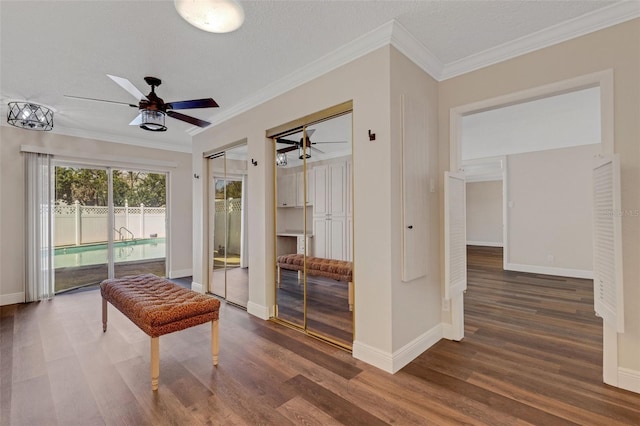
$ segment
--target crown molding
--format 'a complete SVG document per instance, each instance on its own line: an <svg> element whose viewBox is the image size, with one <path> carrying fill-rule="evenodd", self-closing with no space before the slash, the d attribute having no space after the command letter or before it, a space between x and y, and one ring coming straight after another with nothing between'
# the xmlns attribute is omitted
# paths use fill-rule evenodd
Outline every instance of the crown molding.
<svg viewBox="0 0 640 426"><path fill-rule="evenodd" d="M443 71L444 65L428 48L421 43L401 24L394 20L392 23L392 31L390 43L394 47L436 80L440 80Z"/></svg>
<svg viewBox="0 0 640 426"><path fill-rule="evenodd" d="M618 24L640 17L640 2L633 0L628 1L622 1L550 27L541 30L537 32L514 40L453 62L446 64L440 76L440 81L448 79L528 53Z"/></svg>
<svg viewBox="0 0 640 426"><path fill-rule="evenodd" d="M191 145L187 146L179 145L173 143L159 142L106 133L96 132L87 130L56 126L50 133L68 136L95 140L137 146L145 148L156 149L177 152L187 153L192 154L192 149Z"/></svg>
<svg viewBox="0 0 640 426"><path fill-rule="evenodd" d="M304 66L258 91L252 96L209 118L213 126L217 125L270 100L305 83L313 80L331 71L371 52L379 48L390 44L395 21L390 21L343 46ZM193 137L207 129L194 127L186 131Z"/></svg>

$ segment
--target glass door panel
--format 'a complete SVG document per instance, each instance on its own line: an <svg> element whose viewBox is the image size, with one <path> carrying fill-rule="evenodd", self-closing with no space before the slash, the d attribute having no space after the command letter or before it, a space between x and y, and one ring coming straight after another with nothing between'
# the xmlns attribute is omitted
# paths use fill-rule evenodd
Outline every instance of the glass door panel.
<svg viewBox="0 0 640 426"><path fill-rule="evenodd" d="M351 179L352 133L351 129L352 115L348 113L331 119L310 124L308 130L311 149L306 165L308 169L314 177L314 202L311 207L313 242L312 247L307 252L314 257L347 262L351 261L351 241L352 231L351 208L352 190ZM349 292L349 285L348 281L326 278L314 273L312 264L308 264L306 301L307 309L307 332L351 348L353 340L353 313L350 309Z"/></svg>
<svg viewBox="0 0 640 426"><path fill-rule="evenodd" d="M248 239L246 221L247 216L246 203L246 176L247 170L246 145L242 145L218 154L209 159L209 171L211 183L209 197L211 201L209 225L210 229L210 260L209 291L214 294L225 299L229 302L246 308L248 301Z"/></svg>
<svg viewBox="0 0 640 426"><path fill-rule="evenodd" d="M209 199L211 200L210 210L212 213L210 220L211 235L210 242L210 262L209 291L214 294L221 297L226 298L226 285L225 278L227 234L226 195L225 162L224 152L222 154L210 160L210 165L215 174L212 177L212 185Z"/></svg>
<svg viewBox="0 0 640 426"><path fill-rule="evenodd" d="M114 275L116 279L124 276L151 273L161 277L166 276L166 175L162 173L152 173L136 170L112 169L114 215L113 226L113 247Z"/></svg>
<svg viewBox="0 0 640 426"><path fill-rule="evenodd" d="M300 259L305 257L306 249L306 202L304 185L300 193L297 188L304 183L305 164L308 149L302 141L304 136L303 128L274 139L274 153L276 161L275 175L276 243L276 274L274 278L276 291L276 314L277 318L303 328L305 327L305 274Z"/></svg>
<svg viewBox="0 0 640 426"><path fill-rule="evenodd" d="M274 138L276 166L276 288L276 318L300 326L305 332L348 348L352 346L353 339L352 284L342 276L335 279L326 277L318 270L319 260L333 259L342 262L348 268L352 259L352 180L351 176L352 138L352 114L348 113L332 118L318 121ZM284 256L297 259L286 263Z"/></svg>
<svg viewBox="0 0 640 426"><path fill-rule="evenodd" d="M80 287L95 285L108 278L108 186L107 170L92 168L55 166L55 202L53 222L54 226L54 266L55 292L57 293Z"/></svg>

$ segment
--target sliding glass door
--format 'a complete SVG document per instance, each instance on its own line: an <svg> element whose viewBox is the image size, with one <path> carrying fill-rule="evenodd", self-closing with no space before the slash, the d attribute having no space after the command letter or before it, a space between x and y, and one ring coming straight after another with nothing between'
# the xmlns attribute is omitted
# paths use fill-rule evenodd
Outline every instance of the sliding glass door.
<svg viewBox="0 0 640 426"><path fill-rule="evenodd" d="M276 264L275 290L277 319L302 329L307 333L347 348L351 347L353 342L352 215L352 187L351 170L352 158L351 129L352 115L348 112L317 120L274 136L275 176L275 242Z"/></svg>
<svg viewBox="0 0 640 426"><path fill-rule="evenodd" d="M209 205L210 217L209 221L210 237L209 291L214 294L225 299L229 302L246 308L248 301L248 241L246 221L247 205L246 175L247 171L246 144L217 154L209 159L209 180L210 184L209 197Z"/></svg>
<svg viewBox="0 0 640 426"><path fill-rule="evenodd" d="M96 285L106 278L147 273L152 273L162 277L166 275L166 175L162 173L152 173L144 171L89 167L59 163L55 167L55 206L53 210L54 244L55 292L63 292L75 288Z"/></svg>

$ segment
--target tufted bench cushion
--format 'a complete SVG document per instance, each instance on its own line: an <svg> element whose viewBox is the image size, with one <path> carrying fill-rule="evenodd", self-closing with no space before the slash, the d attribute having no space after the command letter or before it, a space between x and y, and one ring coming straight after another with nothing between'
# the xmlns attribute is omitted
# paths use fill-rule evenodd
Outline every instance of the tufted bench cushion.
<svg viewBox="0 0 640 426"><path fill-rule="evenodd" d="M163 278L158 277L152 274L147 274L114 279L104 280L100 286L102 297L108 301L151 337L155 337L181 330L214 320L219 318L220 301L216 299L179 286Z"/></svg>
<svg viewBox="0 0 640 426"><path fill-rule="evenodd" d="M307 256L306 261L307 272L309 275L320 276L333 279L339 281L348 282L352 282L352 262L340 260L314 257ZM277 257L277 266L290 270L302 271L304 266L304 255L300 254L288 254Z"/></svg>
<svg viewBox="0 0 640 426"><path fill-rule="evenodd" d="M158 277L152 274L146 274L113 279L108 279L101 282L103 332L107 331L107 302L109 302L127 317L143 331L151 337L151 381L153 390L157 390L159 382L159 336L181 330L211 321L211 347L213 364L217 366L219 349L218 326L220 301L216 299L179 286L163 278Z"/></svg>
<svg viewBox="0 0 640 426"><path fill-rule="evenodd" d="M354 289L353 288L353 269L352 262L340 260L306 256L306 271L308 275L325 277L339 281L348 283L348 297L349 311L353 310ZM285 254L277 257L277 271L278 275L277 282L279 287L282 280L282 269L298 271L298 278L300 281L300 272L304 270L305 266L305 259L303 254Z"/></svg>

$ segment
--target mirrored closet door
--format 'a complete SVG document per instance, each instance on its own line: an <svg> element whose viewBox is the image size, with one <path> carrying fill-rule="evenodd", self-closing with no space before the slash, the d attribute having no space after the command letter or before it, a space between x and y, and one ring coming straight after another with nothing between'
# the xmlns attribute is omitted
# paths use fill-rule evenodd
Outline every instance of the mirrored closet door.
<svg viewBox="0 0 640 426"><path fill-rule="evenodd" d="M248 300L248 261L247 206L247 163L246 144L213 155L209 160L209 292L225 299L229 302L246 308Z"/></svg>
<svg viewBox="0 0 640 426"><path fill-rule="evenodd" d="M273 139L275 163L276 273L275 281L276 293L276 318L302 329L308 333L350 349L353 341L353 323L352 300L349 294L353 284L352 273L352 181L351 177L352 139L352 114L348 112L317 119L276 135Z"/></svg>

